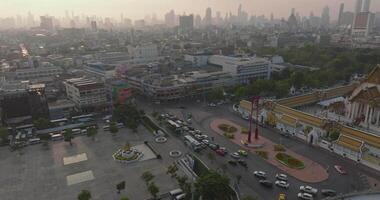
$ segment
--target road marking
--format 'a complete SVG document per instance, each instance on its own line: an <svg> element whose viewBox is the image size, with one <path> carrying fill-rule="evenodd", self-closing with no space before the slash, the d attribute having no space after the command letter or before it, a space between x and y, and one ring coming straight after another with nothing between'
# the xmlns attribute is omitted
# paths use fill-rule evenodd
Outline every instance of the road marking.
<svg viewBox="0 0 380 200"><path fill-rule="evenodd" d="M90 171L87 171L70 175L66 177L68 186L76 184L87 181L93 180L95 178L93 174L92 170L88 170Z"/></svg>
<svg viewBox="0 0 380 200"><path fill-rule="evenodd" d="M63 161L64 165L67 165L76 163L80 162L85 161L87 160L87 156L86 153L81 153L83 154L78 154L73 156L65 157L64 156Z"/></svg>

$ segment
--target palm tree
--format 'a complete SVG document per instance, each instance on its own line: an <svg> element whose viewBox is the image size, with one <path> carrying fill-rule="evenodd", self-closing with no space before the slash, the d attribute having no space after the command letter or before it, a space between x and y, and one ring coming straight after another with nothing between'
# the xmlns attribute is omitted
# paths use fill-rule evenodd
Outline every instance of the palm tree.
<svg viewBox="0 0 380 200"><path fill-rule="evenodd" d="M82 190L80 194L78 196L78 200L87 200L91 199L91 195L90 191L86 190Z"/></svg>
<svg viewBox="0 0 380 200"><path fill-rule="evenodd" d="M111 122L110 125L110 132L114 135L118 132L118 128L115 122Z"/></svg>

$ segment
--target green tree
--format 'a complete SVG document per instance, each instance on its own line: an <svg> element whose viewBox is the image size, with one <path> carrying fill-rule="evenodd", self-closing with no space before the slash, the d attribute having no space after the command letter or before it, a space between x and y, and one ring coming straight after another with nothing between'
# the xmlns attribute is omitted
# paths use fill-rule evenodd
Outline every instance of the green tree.
<svg viewBox="0 0 380 200"><path fill-rule="evenodd" d="M94 127L88 127L87 130L87 135L88 137L92 137L93 140L95 140L95 136L97 133L97 129Z"/></svg>
<svg viewBox="0 0 380 200"><path fill-rule="evenodd" d="M91 195L90 191L86 190L82 190L80 194L78 196L78 200L87 200L91 199Z"/></svg>
<svg viewBox="0 0 380 200"><path fill-rule="evenodd" d="M127 197L123 197L119 200L129 200L129 198Z"/></svg>
<svg viewBox="0 0 380 200"><path fill-rule="evenodd" d="M116 123L115 122L111 122L110 125L110 132L114 135L119 131Z"/></svg>
<svg viewBox="0 0 380 200"><path fill-rule="evenodd" d="M9 134L8 129L4 127L0 127L0 140L1 138L2 142L6 142L8 140Z"/></svg>
<svg viewBox="0 0 380 200"><path fill-rule="evenodd" d="M72 147L72 140L74 137L71 129L66 129L63 135L64 136L64 140L67 142L69 142Z"/></svg>
<svg viewBox="0 0 380 200"><path fill-rule="evenodd" d="M39 118L35 120L34 119L33 124L36 128L36 129L40 130L50 128L52 125L50 121L48 119L44 118Z"/></svg>
<svg viewBox="0 0 380 200"><path fill-rule="evenodd" d="M142 174L141 178L146 182L147 185L152 179L153 181L154 176L150 171L146 171Z"/></svg>
<svg viewBox="0 0 380 200"><path fill-rule="evenodd" d="M197 194L201 195L203 199L216 200L228 200L233 194L233 192L229 185L229 178L214 171L210 171L210 172L202 176L197 178L195 185L195 187Z"/></svg>
<svg viewBox="0 0 380 200"><path fill-rule="evenodd" d="M159 194L159 189L154 182L150 182L152 183L149 183L148 188L148 190L154 199L158 198L157 197L158 192Z"/></svg>

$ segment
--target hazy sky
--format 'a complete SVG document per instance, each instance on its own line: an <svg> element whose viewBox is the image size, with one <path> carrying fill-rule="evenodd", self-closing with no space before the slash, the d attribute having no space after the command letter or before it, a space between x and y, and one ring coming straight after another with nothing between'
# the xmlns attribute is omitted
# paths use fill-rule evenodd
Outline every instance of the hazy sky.
<svg viewBox="0 0 380 200"><path fill-rule="evenodd" d="M92 15L119 17L122 12L124 16L134 19L140 18L155 13L161 19L162 15L171 9L175 9L177 14L190 13L199 13L203 18L206 7L211 7L215 16L215 11L221 11L224 17L224 13L229 11L236 13L239 4L242 4L244 10L252 14L260 15L264 14L268 17L272 11L275 17L288 17L292 6L302 15L309 15L311 10L318 16L325 5L329 5L332 18L336 18L340 3L344 2L346 6L344 10L353 10L353 6L356 0L0 0L0 17L18 14L25 14L29 11L36 15L42 15L46 14L53 15L64 16L65 10L74 11L74 15L84 13ZM380 0L372 0L371 11L380 11Z"/></svg>

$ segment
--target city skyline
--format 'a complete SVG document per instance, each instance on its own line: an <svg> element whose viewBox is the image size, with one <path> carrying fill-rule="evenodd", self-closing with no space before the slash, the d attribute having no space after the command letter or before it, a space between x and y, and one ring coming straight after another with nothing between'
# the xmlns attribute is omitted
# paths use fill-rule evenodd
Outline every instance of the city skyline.
<svg viewBox="0 0 380 200"><path fill-rule="evenodd" d="M219 1L213 0L195 0L191 1L181 0L123 0L110 0L105 2L98 0L87 0L78 2L74 0L59 1L55 0L15 0L2 2L3 11L0 15L0 17L6 17L20 15L25 15L30 12L37 16L42 15L65 16L65 12L68 11L70 15L79 15L83 14L91 16L94 15L104 17L108 17L119 18L121 13L125 17L135 20L144 18L150 15L155 14L159 19L163 19L165 13L173 9L178 14L192 14L204 16L207 7L211 7L213 18L217 11L224 13L231 13L235 14L240 4L242 5L242 9L250 15L264 15L268 17L273 13L275 18L287 18L290 14L292 7L302 16L307 16L312 12L319 16L325 6L329 6L330 10L330 16L332 20L336 20L338 16L340 3L345 3L345 10L353 11L355 6L355 0L346 1L342 0L309 0L306 5L305 0L290 0L286 1L278 0L267 0L265 3L258 0L238 0L234 1L226 0L222 5ZM380 1L372 1L370 10L373 12L379 11L380 5ZM199 5L195 8L190 5L195 3Z"/></svg>

